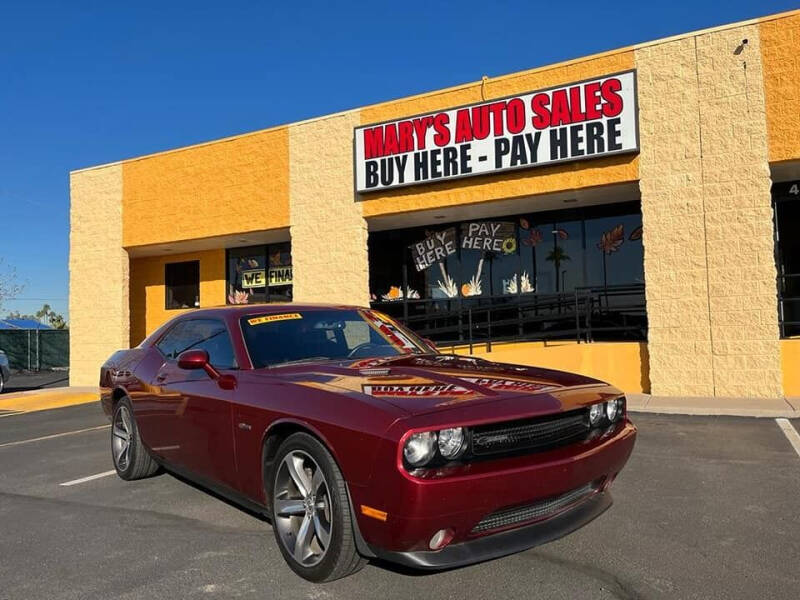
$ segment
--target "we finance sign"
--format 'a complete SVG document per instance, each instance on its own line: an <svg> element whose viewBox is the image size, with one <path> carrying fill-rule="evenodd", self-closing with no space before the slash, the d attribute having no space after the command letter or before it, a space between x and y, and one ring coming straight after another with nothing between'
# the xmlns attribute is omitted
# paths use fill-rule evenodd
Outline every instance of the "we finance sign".
<svg viewBox="0 0 800 600"><path fill-rule="evenodd" d="M594 79L447 110L355 128L355 169L356 191L361 193L425 183L638 151L639 147L636 96L636 72L629 71Z"/></svg>

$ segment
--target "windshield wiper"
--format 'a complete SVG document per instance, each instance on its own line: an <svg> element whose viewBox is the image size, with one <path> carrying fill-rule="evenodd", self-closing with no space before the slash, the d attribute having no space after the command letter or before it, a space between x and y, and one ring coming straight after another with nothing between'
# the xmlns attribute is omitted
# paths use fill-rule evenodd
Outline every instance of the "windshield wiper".
<svg viewBox="0 0 800 600"><path fill-rule="evenodd" d="M309 357L282 362L269 365L269 368L273 368L285 366L290 365L299 364L324 360L328 361L333 360L339 360L334 358L326 356L319 356L317 357Z"/></svg>

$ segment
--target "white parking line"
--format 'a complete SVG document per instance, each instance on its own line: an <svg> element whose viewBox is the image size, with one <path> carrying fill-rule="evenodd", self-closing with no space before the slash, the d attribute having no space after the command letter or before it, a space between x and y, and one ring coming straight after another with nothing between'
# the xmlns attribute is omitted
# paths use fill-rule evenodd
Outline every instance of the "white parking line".
<svg viewBox="0 0 800 600"><path fill-rule="evenodd" d="M776 422L790 442L796 452L800 457L800 436L787 418L777 418Z"/></svg>
<svg viewBox="0 0 800 600"><path fill-rule="evenodd" d="M97 479L105 477L116 474L116 469L92 475L71 481L65 482L58 484L61 486L71 486L76 485Z"/></svg>
<svg viewBox="0 0 800 600"><path fill-rule="evenodd" d="M30 443L77 434L92 431L103 429L112 427L109 424L88 428L66 432L44 436L30 439L10 442L0 444L0 448Z"/></svg>

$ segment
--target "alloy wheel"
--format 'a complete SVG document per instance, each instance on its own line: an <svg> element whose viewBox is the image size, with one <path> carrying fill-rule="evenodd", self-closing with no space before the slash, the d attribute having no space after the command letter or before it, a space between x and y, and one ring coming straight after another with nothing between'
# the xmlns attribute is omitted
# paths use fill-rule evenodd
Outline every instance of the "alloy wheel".
<svg viewBox="0 0 800 600"><path fill-rule="evenodd" d="M121 472L127 469L130 459L130 448L133 429L131 415L127 406L121 405L116 412L112 426L112 448L114 461L116 466Z"/></svg>
<svg viewBox="0 0 800 600"><path fill-rule="evenodd" d="M306 567L311 567L319 563L324 557L331 543L332 525L332 510L330 493L324 473L315 460L306 452L299 450L292 450L284 457L279 466L275 481L273 504L273 526L277 528L281 542L297 563Z"/></svg>

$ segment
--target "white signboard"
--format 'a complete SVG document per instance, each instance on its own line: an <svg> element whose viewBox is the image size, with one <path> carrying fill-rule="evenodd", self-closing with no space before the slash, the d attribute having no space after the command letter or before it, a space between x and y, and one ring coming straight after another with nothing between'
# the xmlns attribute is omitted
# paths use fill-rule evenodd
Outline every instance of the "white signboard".
<svg viewBox="0 0 800 600"><path fill-rule="evenodd" d="M639 147L636 96L636 72L628 71L599 78L457 108L356 128L354 147L356 191L361 193L425 183L638 151Z"/></svg>

